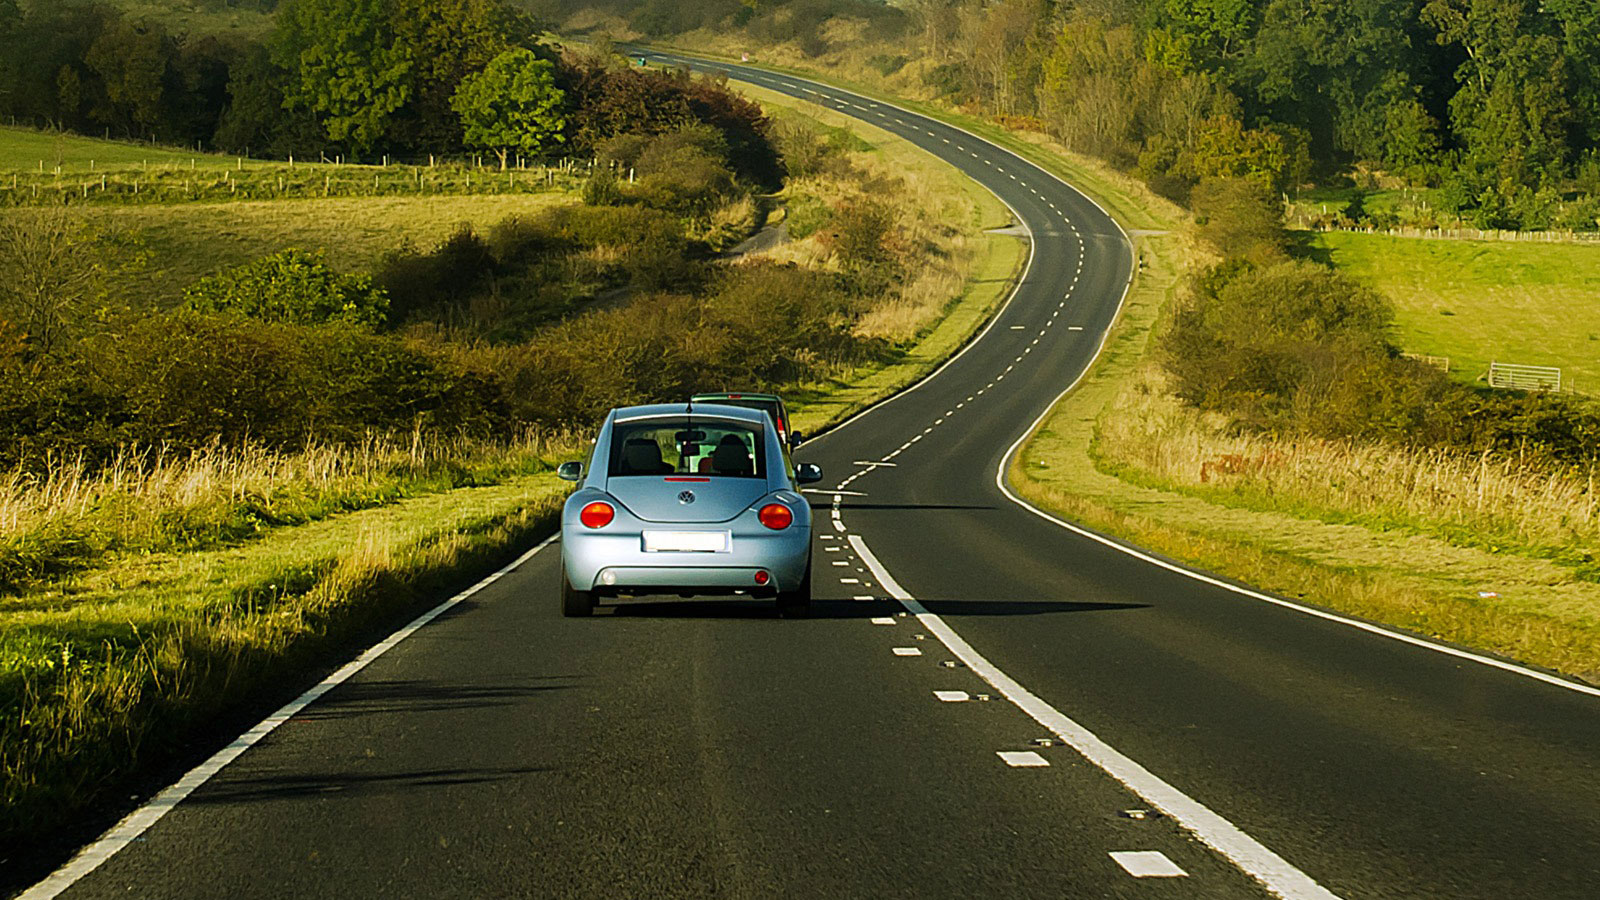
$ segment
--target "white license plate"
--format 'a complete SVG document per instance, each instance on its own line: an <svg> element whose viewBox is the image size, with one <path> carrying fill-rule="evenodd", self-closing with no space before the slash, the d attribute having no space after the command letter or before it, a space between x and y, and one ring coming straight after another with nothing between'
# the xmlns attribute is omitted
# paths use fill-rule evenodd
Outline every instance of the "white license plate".
<svg viewBox="0 0 1600 900"><path fill-rule="evenodd" d="M645 530L642 534L643 538L643 547L646 552L728 552L731 538L729 532L694 532Z"/></svg>

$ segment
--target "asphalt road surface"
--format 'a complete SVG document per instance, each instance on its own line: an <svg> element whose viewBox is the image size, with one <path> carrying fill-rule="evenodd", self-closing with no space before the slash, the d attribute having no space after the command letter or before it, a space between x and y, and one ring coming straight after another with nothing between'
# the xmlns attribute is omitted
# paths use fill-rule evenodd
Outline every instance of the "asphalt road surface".
<svg viewBox="0 0 1600 900"><path fill-rule="evenodd" d="M1031 234L1033 255L1022 284L986 334L932 379L799 450L829 474L817 506L817 610L809 621L778 620L767 602L647 600L604 608L594 619L564 620L557 609L558 547L537 552L293 715L94 869L51 884L69 897L1257 897L1600 898L1600 697L1257 599L1140 559L1047 520L1010 500L995 479L1008 449L1091 360L1119 305L1133 261L1126 236L1075 190L1007 152L939 122L795 77L716 63L714 69L866 119L948 160L1004 198Z"/></svg>

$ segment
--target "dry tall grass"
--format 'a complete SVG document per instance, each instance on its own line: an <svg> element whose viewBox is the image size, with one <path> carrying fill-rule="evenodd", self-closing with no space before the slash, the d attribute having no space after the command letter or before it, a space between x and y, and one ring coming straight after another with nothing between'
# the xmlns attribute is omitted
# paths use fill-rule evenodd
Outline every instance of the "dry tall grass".
<svg viewBox="0 0 1600 900"><path fill-rule="evenodd" d="M493 483L508 476L539 471L571 445L570 435L531 431L507 440L486 440L454 435L434 435L418 430L407 435L374 435L354 446L314 443L293 453L256 446L228 447L216 444L190 454L170 454L163 448L129 448L104 467L92 468L82 459L51 460L43 469L21 468L0 475L0 596L49 577L82 568L113 552L189 550L245 539L273 526L299 524L342 512L372 507L404 497L467 484Z"/></svg>
<svg viewBox="0 0 1600 900"><path fill-rule="evenodd" d="M1124 475L1227 502L1284 509L1322 519L1409 528L1463 544L1529 551L1588 567L1600 542L1600 505L1593 471L1560 470L1526 461L1371 443L1274 438L1231 432L1220 418L1193 411L1168 394L1160 372L1146 366L1099 419L1095 456Z"/></svg>
<svg viewBox="0 0 1600 900"><path fill-rule="evenodd" d="M968 224L974 215L965 195L952 196L949 184L924 173L893 169L889 162L870 153L852 152L848 156L853 174L826 174L791 179L785 189L790 196L805 195L819 199L832 207L868 197L863 185L892 183L895 189L872 194L873 199L890 204L896 212L896 226L886 243L894 247L905 263L906 278L895 291L862 312L853 328L858 335L902 343L915 339L936 323L949 306L966 289L980 250ZM804 266L838 269L825 227L814 234L767 251L766 256Z"/></svg>

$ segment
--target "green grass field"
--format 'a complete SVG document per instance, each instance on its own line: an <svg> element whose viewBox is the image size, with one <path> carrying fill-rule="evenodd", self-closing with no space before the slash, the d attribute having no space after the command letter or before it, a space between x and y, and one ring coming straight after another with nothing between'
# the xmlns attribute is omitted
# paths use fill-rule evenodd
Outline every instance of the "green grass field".
<svg viewBox="0 0 1600 900"><path fill-rule="evenodd" d="M1561 367L1564 384L1586 394L1600 394L1600 246L1574 244L1508 243L1404 238L1354 233L1332 232L1315 234L1311 245L1340 269L1381 291L1395 305L1398 344L1407 351L1449 357L1453 375L1469 381L1486 372L1490 361Z"/></svg>
<svg viewBox="0 0 1600 900"><path fill-rule="evenodd" d="M192 164L197 169L234 168L238 157L196 152L174 148L80 136L57 132L45 132L19 127L0 126L0 173L52 173L59 166L63 174L173 168L188 169Z"/></svg>
<svg viewBox="0 0 1600 900"><path fill-rule="evenodd" d="M570 194L554 192L538 194L346 198L223 203L88 207L83 213L101 227L131 235L149 256L145 266L116 275L113 286L170 302L180 299L183 289L205 275L290 247L325 251L331 264L343 271L370 270L386 253L410 243L425 250L465 222L484 230L512 214L530 214L548 206L575 200ZM25 216L26 209L0 213Z"/></svg>
<svg viewBox="0 0 1600 900"><path fill-rule="evenodd" d="M196 36L208 35L264 38L271 29L274 19L274 13L232 8L215 8L215 4L204 4L188 0L112 0L111 5L121 10L132 19L159 22L172 31Z"/></svg>

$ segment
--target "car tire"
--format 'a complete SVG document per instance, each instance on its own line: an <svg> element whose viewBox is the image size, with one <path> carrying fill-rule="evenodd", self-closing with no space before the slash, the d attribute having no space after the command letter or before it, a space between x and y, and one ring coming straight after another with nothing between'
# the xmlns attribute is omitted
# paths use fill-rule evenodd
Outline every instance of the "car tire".
<svg viewBox="0 0 1600 900"><path fill-rule="evenodd" d="M804 574L800 584L793 591L779 592L777 598L777 605L780 616L787 618L803 618L809 616L812 597L812 568L810 559L808 558Z"/></svg>
<svg viewBox="0 0 1600 900"><path fill-rule="evenodd" d="M578 590L571 585L563 566L559 575L561 583L562 609L564 617L586 617L592 614L596 605L596 597L595 592Z"/></svg>

